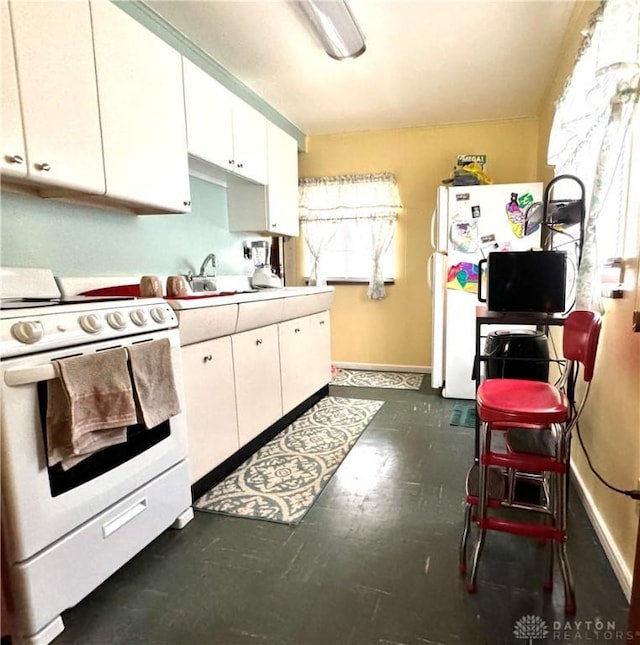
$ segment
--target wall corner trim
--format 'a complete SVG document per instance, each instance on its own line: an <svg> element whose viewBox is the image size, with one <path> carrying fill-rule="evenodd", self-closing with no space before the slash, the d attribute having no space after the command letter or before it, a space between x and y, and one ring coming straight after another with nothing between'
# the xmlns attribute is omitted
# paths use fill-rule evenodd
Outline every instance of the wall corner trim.
<svg viewBox="0 0 640 645"><path fill-rule="evenodd" d="M632 572L627 565L594 501L586 486L582 477L576 466L572 462L571 472L578 495L585 509L602 547L617 579L628 602L630 602L632 586Z"/></svg>

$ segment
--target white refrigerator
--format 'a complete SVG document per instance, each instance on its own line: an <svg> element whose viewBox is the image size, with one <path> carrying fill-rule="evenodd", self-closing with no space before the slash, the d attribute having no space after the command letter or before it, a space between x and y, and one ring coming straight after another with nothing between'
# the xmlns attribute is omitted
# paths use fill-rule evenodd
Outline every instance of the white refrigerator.
<svg viewBox="0 0 640 645"><path fill-rule="evenodd" d="M525 222L529 204L542 202L543 183L521 183L472 186L438 187L436 210L432 219L431 242L435 251L430 259L429 275L432 292L432 388L442 388L443 397L461 399L475 399L475 383L473 376L475 353L475 309L480 303L477 296L477 265L480 260L495 251L522 251L540 247L540 227L533 222ZM501 328L493 325L492 330Z"/></svg>

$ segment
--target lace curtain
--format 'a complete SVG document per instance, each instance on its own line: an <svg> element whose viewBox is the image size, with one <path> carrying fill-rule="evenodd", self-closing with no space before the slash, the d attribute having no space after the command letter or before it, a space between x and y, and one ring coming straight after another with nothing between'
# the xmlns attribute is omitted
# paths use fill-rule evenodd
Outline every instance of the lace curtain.
<svg viewBox="0 0 640 645"><path fill-rule="evenodd" d="M371 276L369 281L368 298L376 300L386 297L380 260L392 241L398 212L402 207L395 175L389 173L353 175L301 179L299 183L299 209L302 234L312 257L312 266L309 278L309 285L326 285L323 256L344 220L355 220L362 233L361 239L371 257Z"/></svg>
<svg viewBox="0 0 640 645"><path fill-rule="evenodd" d="M640 0L604 0L593 14L573 71L557 104L549 140L548 163L555 166L555 175L572 174L584 181L586 192L586 209L585 236L577 283L576 308L602 310L599 282L599 267L603 259L597 245L598 237L611 236L611 227L621 227L627 204L631 147L631 124L638 106L640 93ZM621 235L624 231L615 229L613 235Z"/></svg>

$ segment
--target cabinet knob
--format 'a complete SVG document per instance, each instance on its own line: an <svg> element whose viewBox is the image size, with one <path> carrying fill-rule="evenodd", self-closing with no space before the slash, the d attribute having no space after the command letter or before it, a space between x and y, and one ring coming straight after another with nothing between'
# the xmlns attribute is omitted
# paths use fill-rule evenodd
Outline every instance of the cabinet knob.
<svg viewBox="0 0 640 645"><path fill-rule="evenodd" d="M6 156L5 158L8 163L17 164L22 164L24 161L23 157L19 155L13 155L11 156Z"/></svg>
<svg viewBox="0 0 640 645"><path fill-rule="evenodd" d="M207 355L206 354L203 358L203 361L204 363L212 361L213 358L211 354Z"/></svg>
<svg viewBox="0 0 640 645"><path fill-rule="evenodd" d="M51 170L51 166L47 163L43 163L39 164L35 164L35 168L38 170L45 171L43 172L48 172Z"/></svg>
<svg viewBox="0 0 640 645"><path fill-rule="evenodd" d="M277 222L276 224L275 222L271 224L271 228L276 228L277 226Z"/></svg>
<svg viewBox="0 0 640 645"><path fill-rule="evenodd" d="M320 322L320 325L324 325L325 323L324 319L323 321L322 319Z"/></svg>
<svg viewBox="0 0 640 645"><path fill-rule="evenodd" d="M257 346L262 344L263 342L264 341L260 338L258 338L257 340L256 338L256 343L255 343Z"/></svg>
<svg viewBox="0 0 640 645"><path fill-rule="evenodd" d="M295 332L296 334L300 332L300 329L299 328L295 328L294 330L294 334Z"/></svg>
<svg viewBox="0 0 640 645"><path fill-rule="evenodd" d="M237 166L239 168L243 168L243 164L242 163L238 163Z"/></svg>
<svg viewBox="0 0 640 645"><path fill-rule="evenodd" d="M229 165L234 165L235 163L233 159L229 159L228 161Z"/></svg>
<svg viewBox="0 0 640 645"><path fill-rule="evenodd" d="M185 200L184 202L183 200L183 205L185 206L189 206L191 205L191 201L189 200Z"/></svg>

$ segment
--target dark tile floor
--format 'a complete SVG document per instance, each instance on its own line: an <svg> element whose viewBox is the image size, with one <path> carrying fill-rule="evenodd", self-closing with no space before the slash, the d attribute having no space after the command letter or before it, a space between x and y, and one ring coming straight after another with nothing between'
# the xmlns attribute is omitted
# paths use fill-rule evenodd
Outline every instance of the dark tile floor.
<svg viewBox="0 0 640 645"><path fill-rule="evenodd" d="M604 641L604 634L593 631L599 620L618 630L626 629L628 606L576 494L571 499L569 548L577 589L578 615L565 626L562 585L557 571L553 594L543 593L543 550L534 541L502 534L489 534L481 563L478 594L469 596L457 569L458 545L462 527L464 479L473 454L472 429L448 426L455 401L443 399L425 385L421 391L332 387L332 395L387 401L301 523L297 527L199 512L183 531L168 530L63 618L66 628L55 644L280 645L369 645L482 644ZM526 615L548 628L547 639L516 639L514 624ZM562 621L562 628L554 630L554 621Z"/></svg>

